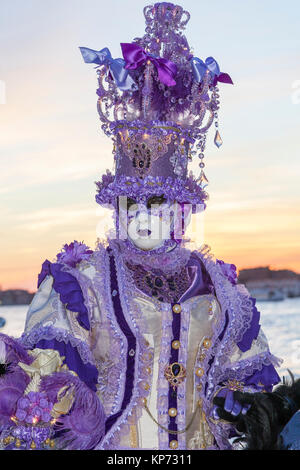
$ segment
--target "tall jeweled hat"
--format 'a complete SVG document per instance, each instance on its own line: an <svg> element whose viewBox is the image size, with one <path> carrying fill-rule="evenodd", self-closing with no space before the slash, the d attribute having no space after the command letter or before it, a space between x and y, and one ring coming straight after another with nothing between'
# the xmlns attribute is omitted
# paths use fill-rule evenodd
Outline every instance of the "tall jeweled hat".
<svg viewBox="0 0 300 470"><path fill-rule="evenodd" d="M219 93L218 82L232 83L230 76L221 72L218 64L214 58L209 57L204 61L192 55L188 42L182 32L190 18L190 14L180 6L171 3L161 2L144 8L146 23L145 35L141 38L135 38L132 43L121 43L123 58L113 59L108 48L98 51L81 47L80 49L85 62L97 64L98 84L98 110L104 133L113 139L114 147L115 175L108 170L97 184L96 201L102 205L116 205L117 196L122 195L137 199L141 201L150 195L164 195L168 200L192 204L195 212L197 207L204 207L208 196L205 190L208 181L204 172L204 152L208 130L215 120L216 132L214 142L219 147L222 143L218 128ZM199 158L200 175L196 179L192 172L188 172L188 161L192 160L197 154Z"/></svg>

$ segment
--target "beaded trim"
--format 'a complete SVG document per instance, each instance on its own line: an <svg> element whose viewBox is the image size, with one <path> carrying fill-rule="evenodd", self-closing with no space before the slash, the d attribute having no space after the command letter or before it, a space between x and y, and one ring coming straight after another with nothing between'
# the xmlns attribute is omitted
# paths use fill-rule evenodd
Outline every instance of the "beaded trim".
<svg viewBox="0 0 300 470"><path fill-rule="evenodd" d="M163 428L169 428L168 403L169 385L164 375L165 367L169 362L170 356L170 338L172 338L172 313L169 304L161 304L162 330L159 361L158 381L157 386L158 403L157 401L158 415L158 422L160 426L158 430L159 444L159 449L169 449L169 436L167 432L165 432Z"/></svg>
<svg viewBox="0 0 300 470"><path fill-rule="evenodd" d="M183 303L181 313L180 312L181 319L180 342L183 346L179 349L178 361L186 366L188 357L188 348L183 345L188 345L188 339L190 320L190 316L191 302L187 303L188 304ZM184 383L180 384L178 388L177 415L177 424L180 430L185 425L186 421L186 409L187 405L186 398L186 380ZM178 449L186 449L186 434L178 437Z"/></svg>
<svg viewBox="0 0 300 470"><path fill-rule="evenodd" d="M116 275L116 266L115 268L116 261L112 254L111 249L108 249L110 260L111 289L113 306L116 318L118 322L119 326L127 340L127 346L126 377L124 385L124 393L121 406L121 411L125 410L131 399L133 392L134 375L132 375L132 369L135 369L135 356L137 348L136 345L136 339L125 320L120 301L119 294L113 295L114 289L118 288L118 283ZM116 414L109 417L106 423L106 433L110 430L120 415L120 411Z"/></svg>
<svg viewBox="0 0 300 470"><path fill-rule="evenodd" d="M136 338L136 349L133 354L143 360L135 361L135 370L130 372L134 374L133 393L131 399L126 408L119 416L117 420L109 431L105 436L101 444L97 449L112 449L119 448L121 436L128 436L130 432L130 424L134 425L141 414L142 408L142 398L148 396L150 392L150 386L146 387L146 381L149 377L145 371L146 368L151 367L152 370L153 350L145 342L143 337L134 318L134 313L131 307L130 301L128 294L126 279L126 272L121 258L116 247L112 247L112 252L115 259L118 259L118 263L116 263L116 270L120 300L125 320Z"/></svg>
<svg viewBox="0 0 300 470"><path fill-rule="evenodd" d="M109 271L109 258L107 252L103 246L100 243L97 248L95 261L96 273L94 280L95 288L98 292L98 296L101 292L102 301L105 308L103 310L103 314L105 313L108 320L110 329L113 339L110 343L109 355L111 358L118 357L118 361L115 363L112 380L109 383L109 395L114 397L110 413L114 414L120 409L122 397L124 393L124 388L125 382L124 378L126 369L125 364L125 360L126 356L125 352L126 344L126 340L116 320L113 309L110 285L110 278L107 274Z"/></svg>

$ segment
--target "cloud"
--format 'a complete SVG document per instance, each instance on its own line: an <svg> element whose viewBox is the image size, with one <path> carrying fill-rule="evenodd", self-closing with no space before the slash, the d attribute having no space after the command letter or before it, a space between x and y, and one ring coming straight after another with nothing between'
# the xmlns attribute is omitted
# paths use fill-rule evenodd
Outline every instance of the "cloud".
<svg viewBox="0 0 300 470"><path fill-rule="evenodd" d="M100 219L104 219L109 216L106 211L100 208L91 208L91 206L81 205L62 205L59 207L52 207L40 210L32 211L28 213L21 213L15 216L15 224L20 230L27 231L42 232L54 230L59 226L66 227L82 225L86 225L87 221L93 221L96 223Z"/></svg>

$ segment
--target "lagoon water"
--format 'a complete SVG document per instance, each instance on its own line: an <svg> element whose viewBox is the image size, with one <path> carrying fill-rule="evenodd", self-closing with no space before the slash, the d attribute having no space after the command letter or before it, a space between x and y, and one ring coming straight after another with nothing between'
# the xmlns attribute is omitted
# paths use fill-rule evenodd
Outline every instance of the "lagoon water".
<svg viewBox="0 0 300 470"><path fill-rule="evenodd" d="M290 369L296 377L300 377L300 298L290 298L282 301L272 302L257 302L257 307L261 314L261 325L269 341L270 349L274 355L283 359L283 363L278 371L280 376L288 376L287 369ZM0 317L5 318L6 322L5 326L0 329L0 332L16 337L20 336L24 329L26 314L28 308L27 304L18 306L0 306Z"/></svg>

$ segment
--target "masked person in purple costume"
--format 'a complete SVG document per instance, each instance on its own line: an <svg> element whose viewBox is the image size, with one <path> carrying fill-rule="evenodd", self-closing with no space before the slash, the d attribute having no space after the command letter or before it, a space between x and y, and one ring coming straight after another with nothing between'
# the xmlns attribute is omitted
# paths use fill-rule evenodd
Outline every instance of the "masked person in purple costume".
<svg viewBox="0 0 300 470"><path fill-rule="evenodd" d="M222 72L214 58L209 57L204 61L192 55L187 41L182 32L191 15L180 7L166 2L145 7L146 34L130 43L121 43L123 58L114 59L106 47L98 51L80 47L84 62L98 64L98 108L103 130L113 140L115 175L108 171L97 184L96 202L114 210L115 230L93 251L82 243L74 242L65 246L54 262L44 261L38 283L39 289L29 309L24 333L17 343L27 351L57 351L67 374L74 376L73 405L56 416L53 441L56 448L122 449L231 449L236 430L232 424L219 418L212 399L223 396L225 410L233 415L246 414L248 407L234 400L233 391L249 392L270 391L279 379L274 367L280 363L270 352L259 322L259 313L245 286L238 285L235 266L213 258L207 245L193 251L185 247L184 232L192 215L205 209L207 200L204 155L207 131L214 122L216 126L215 144L219 147L222 142L218 129L219 92L218 82L232 84L231 76ZM64 395L63 381L58 372L43 378L43 394L52 386L51 404L61 402ZM94 396L95 421L91 418L79 382ZM197 179L188 170L188 163L198 152L200 175ZM88 416L80 427L78 423L84 418L84 409Z"/></svg>

